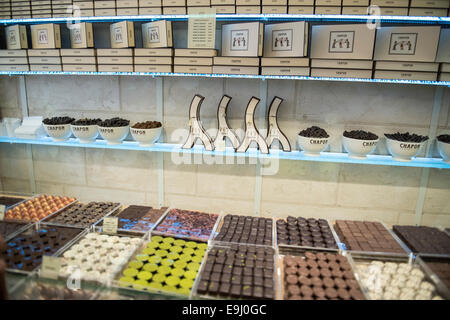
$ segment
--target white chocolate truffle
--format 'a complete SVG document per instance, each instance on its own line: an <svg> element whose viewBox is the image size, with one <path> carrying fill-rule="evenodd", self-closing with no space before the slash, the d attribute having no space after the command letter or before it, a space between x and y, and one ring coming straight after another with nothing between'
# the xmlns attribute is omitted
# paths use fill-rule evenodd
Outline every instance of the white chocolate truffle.
<svg viewBox="0 0 450 320"><path fill-rule="evenodd" d="M423 290L428 291L432 291L434 290L434 286L430 283L426 281L423 281L420 285L420 289Z"/></svg>
<svg viewBox="0 0 450 320"><path fill-rule="evenodd" d="M432 295L430 291L420 290L416 293L416 295L415 299L418 300L430 300L432 297Z"/></svg>
<svg viewBox="0 0 450 320"><path fill-rule="evenodd" d="M442 300L444 299L440 296L438 295L434 297L433 296L432 300Z"/></svg>
<svg viewBox="0 0 450 320"><path fill-rule="evenodd" d="M415 291L409 288L404 288L403 290L402 288L399 298L401 300L413 300L415 296Z"/></svg>
<svg viewBox="0 0 450 320"><path fill-rule="evenodd" d="M421 270L417 268L413 268L412 272L411 270L411 275L420 277L421 279L424 278L424 274Z"/></svg>

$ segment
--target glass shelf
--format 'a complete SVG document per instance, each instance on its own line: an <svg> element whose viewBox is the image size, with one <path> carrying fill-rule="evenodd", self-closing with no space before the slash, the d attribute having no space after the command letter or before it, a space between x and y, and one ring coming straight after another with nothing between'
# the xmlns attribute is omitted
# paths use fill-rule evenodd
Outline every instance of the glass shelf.
<svg viewBox="0 0 450 320"><path fill-rule="evenodd" d="M162 77L195 77L218 78L241 78L250 79L273 80L305 80L328 81L379 83L402 84L433 85L440 86L450 86L450 81L425 81L421 80L381 79L351 78L314 77L308 76L259 75L242 75L220 74L209 74L187 73L167 73L129 72L82 72L36 71L0 71L0 75L16 76L23 75L63 75L108 76L139 76Z"/></svg>
<svg viewBox="0 0 450 320"><path fill-rule="evenodd" d="M450 24L450 17L435 17L413 16L393 16L347 15L325 15L303 14L216 14L216 21L314 21L357 22L376 21L388 23L403 23L436 24L443 25ZM181 21L188 21L188 15L141 15L139 16L116 16L84 17L26 18L28 19L4 19L0 20L0 24L6 25L17 24L61 23L72 22L114 22L126 20L131 21L151 21L158 20Z"/></svg>
<svg viewBox="0 0 450 320"><path fill-rule="evenodd" d="M314 157L305 155L300 151L285 152L277 149L270 149L270 154L263 154L254 148L250 148L247 152L243 153L235 152L233 148L228 148L224 151L206 151L203 146L197 145L190 149L182 149L180 144L158 143L149 147L143 147L134 141L125 141L121 144L113 145L108 145L105 140L97 140L92 143L80 143L78 139L73 138L66 141L54 141L49 137L38 139L25 139L10 137L0 137L0 143L26 144L56 146L90 148L103 149L126 150L158 152L175 153L198 154L221 157L225 156L229 157L269 159L295 160L341 163L380 165L414 167L431 168L450 169L450 163L445 162L440 158L424 158L420 157L414 158L410 161L399 161L393 160L391 156L385 155L368 155L366 159L359 159L349 158L347 153L322 152L320 156Z"/></svg>

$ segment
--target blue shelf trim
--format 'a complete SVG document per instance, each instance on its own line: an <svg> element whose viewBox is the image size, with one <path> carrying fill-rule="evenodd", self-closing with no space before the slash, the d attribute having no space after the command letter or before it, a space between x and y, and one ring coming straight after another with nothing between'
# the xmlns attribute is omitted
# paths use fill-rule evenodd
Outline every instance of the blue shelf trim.
<svg viewBox="0 0 450 320"><path fill-rule="evenodd" d="M311 14L307 15L301 14L216 14L216 21L315 21L356 22L377 21L387 23L409 23L450 25L450 17L433 17L411 16L382 16L360 15L317 15ZM38 18L16 19L4 19L0 20L0 24L6 25L17 24L61 23L72 22L114 22L126 20L131 21L152 21L156 20L183 21L188 21L188 15L142 15L140 16L117 16L85 17L72 17Z"/></svg>
<svg viewBox="0 0 450 320"><path fill-rule="evenodd" d="M48 71L0 71L0 75L16 76L23 75L70 75L99 76L137 76L160 77L196 77L219 78L238 78L249 79L272 80L305 80L330 81L376 83L405 84L427 85L444 86L450 86L450 81L424 81L420 80L380 79L352 78L313 77L307 76L299 76L255 75L241 75L219 74L178 73L167 73L127 72L70 72Z"/></svg>
<svg viewBox="0 0 450 320"><path fill-rule="evenodd" d="M362 164L395 166L414 167L431 168L450 169L450 163L446 163L440 158L426 158L418 157L406 162L393 160L391 156L383 155L368 155L366 159L357 159L349 158L347 153L322 152L320 156L314 157L305 155L300 151L285 152L278 150L271 149L269 154L263 154L253 148L244 153L237 153L231 148L227 148L226 151L206 151L203 146L197 145L190 149L182 149L180 144L158 143L150 147L143 147L134 141L125 141L121 144L115 145L108 145L105 140L97 140L92 143L80 143L78 139L72 138L66 141L61 142L53 141L50 137L39 139L26 139L7 137L0 137L0 143L24 144L71 147L103 149L126 150L174 153L199 154L215 156L240 157L266 159L296 160L341 163Z"/></svg>

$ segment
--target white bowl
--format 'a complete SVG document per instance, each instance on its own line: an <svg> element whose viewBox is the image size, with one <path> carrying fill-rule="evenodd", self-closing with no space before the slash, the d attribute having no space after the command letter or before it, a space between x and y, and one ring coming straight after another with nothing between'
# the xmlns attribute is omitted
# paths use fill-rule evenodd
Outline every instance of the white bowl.
<svg viewBox="0 0 450 320"><path fill-rule="evenodd" d="M364 140L351 138L343 136L343 145L345 149L349 154L350 159L351 158L362 159L366 158L366 156L376 148L377 143L380 139L372 140Z"/></svg>
<svg viewBox="0 0 450 320"><path fill-rule="evenodd" d="M410 161L412 157L416 156L420 152L421 148L426 142L426 141L420 143L414 142L404 142L390 139L386 137L387 144L387 148L389 152L393 157L394 160L401 161Z"/></svg>
<svg viewBox="0 0 450 320"><path fill-rule="evenodd" d="M152 146L159 138L161 134L162 130L162 126L157 128L144 129L134 128L130 128L131 133L134 139L134 140L138 141L140 146Z"/></svg>
<svg viewBox="0 0 450 320"><path fill-rule="evenodd" d="M298 143L301 149L304 150L304 154L310 156L316 156L320 155L321 150L322 151L328 146L329 138L321 138L305 137L298 135Z"/></svg>
<svg viewBox="0 0 450 320"><path fill-rule="evenodd" d="M127 137L129 130L129 126L115 127L104 127L98 126L99 131L101 136L106 140L108 144L121 144L123 140Z"/></svg>
<svg viewBox="0 0 450 320"><path fill-rule="evenodd" d="M68 139L72 134L70 126L70 124L54 125L49 125L43 124L46 132L50 136L56 141L64 141Z"/></svg>
<svg viewBox="0 0 450 320"><path fill-rule="evenodd" d="M73 135L79 139L81 143L90 143L94 142L98 135L98 126L96 125L71 125L71 128Z"/></svg>
<svg viewBox="0 0 450 320"><path fill-rule="evenodd" d="M437 141L438 150L440 154L444 161L450 163L450 143L440 142L442 141Z"/></svg>

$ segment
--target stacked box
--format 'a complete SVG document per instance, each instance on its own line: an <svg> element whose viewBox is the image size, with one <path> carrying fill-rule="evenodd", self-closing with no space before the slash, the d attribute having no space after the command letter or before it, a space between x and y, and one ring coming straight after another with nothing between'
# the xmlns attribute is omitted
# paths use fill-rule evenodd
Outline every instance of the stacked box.
<svg viewBox="0 0 450 320"><path fill-rule="evenodd" d="M174 66L174 73L195 73L210 74L214 71L212 69L213 62L213 58L217 56L217 50L213 49L175 49Z"/></svg>
<svg viewBox="0 0 450 320"><path fill-rule="evenodd" d="M0 71L29 71L28 59L27 50L25 49L20 49L18 50L0 50Z"/></svg>
<svg viewBox="0 0 450 320"><path fill-rule="evenodd" d="M95 16L115 16L116 14L116 0L95 0L93 4L93 8L94 10Z"/></svg>
<svg viewBox="0 0 450 320"><path fill-rule="evenodd" d="M450 81L450 29L442 29L441 31L438 50L436 58L436 62L440 62L441 64L440 68L439 81Z"/></svg>
<svg viewBox="0 0 450 320"><path fill-rule="evenodd" d="M129 48L124 48L120 49L97 49L97 56L98 72L133 72L134 68L133 53L133 49Z"/></svg>
<svg viewBox="0 0 450 320"><path fill-rule="evenodd" d="M287 10L288 0L262 0L262 13L271 14L287 14Z"/></svg>
<svg viewBox="0 0 450 320"><path fill-rule="evenodd" d="M162 0L139 0L139 4L138 13L140 15L158 15L162 14Z"/></svg>
<svg viewBox="0 0 450 320"><path fill-rule="evenodd" d="M139 13L138 6L139 8L138 0L116 0L116 12L117 16L130 15L138 15Z"/></svg>
<svg viewBox="0 0 450 320"><path fill-rule="evenodd" d="M32 16L34 18L47 18L52 16L52 11L51 0L34 0L31 2Z"/></svg>
<svg viewBox="0 0 450 320"><path fill-rule="evenodd" d="M70 9L69 11L70 6L72 6L72 0L52 0L52 16L55 17L68 17L72 15L72 10Z"/></svg>
<svg viewBox="0 0 450 320"><path fill-rule="evenodd" d="M213 73L218 74L242 74L259 75L259 57L263 55L264 25L259 22L251 22L249 23L243 23L222 25L222 57L214 58Z"/></svg>
<svg viewBox="0 0 450 320"><path fill-rule="evenodd" d="M10 0L0 0L0 19L11 19L11 5Z"/></svg>
<svg viewBox="0 0 450 320"><path fill-rule="evenodd" d="M173 56L173 48L134 48L134 72L161 72L168 73L172 72Z"/></svg>
<svg viewBox="0 0 450 320"><path fill-rule="evenodd" d="M438 63L435 63L440 32L440 26L435 26L415 27L409 26L407 27L381 27L377 32L374 59L376 61L374 79L395 79L422 80L437 81Z"/></svg>
<svg viewBox="0 0 450 320"><path fill-rule="evenodd" d="M316 0L315 3L315 14L338 15L342 14L341 13L341 10L342 0Z"/></svg>
<svg viewBox="0 0 450 320"><path fill-rule="evenodd" d="M309 63L309 58L306 57L308 52L308 23L304 22L292 22L288 23L269 24L265 25L264 38L264 55L261 61L261 75L286 75L309 76L310 72Z"/></svg>
<svg viewBox="0 0 450 320"><path fill-rule="evenodd" d="M74 13L77 12L78 9L79 11L80 16L94 16L94 2L93 0L71 0L73 1L73 5ZM95 1L96 3L97 1L97 0Z"/></svg>
<svg viewBox="0 0 450 320"><path fill-rule="evenodd" d="M164 15L183 15L187 14L186 4L186 0L162 0L163 12Z"/></svg>
<svg viewBox="0 0 450 320"><path fill-rule="evenodd" d="M448 10L450 6L450 1L446 0L411 0L410 4L409 15L412 16L447 16Z"/></svg>
<svg viewBox="0 0 450 320"><path fill-rule="evenodd" d="M236 0L210 0L211 4L211 8L212 7L216 9L216 14L235 14L236 12Z"/></svg>
<svg viewBox="0 0 450 320"><path fill-rule="evenodd" d="M96 49L90 48L83 48L81 49L61 49L62 65L63 71L72 72L76 71L81 72L96 72L97 70Z"/></svg>
<svg viewBox="0 0 450 320"><path fill-rule="evenodd" d="M201 8L209 8L211 5L211 0L186 0L186 5L188 9L188 13L189 13L189 9L190 7Z"/></svg>
<svg viewBox="0 0 450 320"><path fill-rule="evenodd" d="M311 76L321 77L354 78L371 78L372 74L373 60L372 62L375 34L375 30L370 29L364 24L350 24L348 25L320 25L312 26L311 49Z"/></svg>
<svg viewBox="0 0 450 320"><path fill-rule="evenodd" d="M377 10L373 10L370 14L380 15L395 16L408 16L409 0L371 0L371 6L377 6L379 7L379 11Z"/></svg>
<svg viewBox="0 0 450 320"><path fill-rule="evenodd" d="M263 0L236 0L236 14L260 14L261 12L261 1Z"/></svg>
<svg viewBox="0 0 450 320"><path fill-rule="evenodd" d="M370 0L342 0L342 11L341 11L343 15L365 15L367 14L367 10L370 4Z"/></svg>
<svg viewBox="0 0 450 320"><path fill-rule="evenodd" d="M61 60L60 49L28 49L28 55L30 67L30 71L62 71L62 65Z"/></svg>
<svg viewBox="0 0 450 320"><path fill-rule="evenodd" d="M31 18L32 16L31 5L31 1L29 0L11 0L11 17L14 19Z"/></svg>
<svg viewBox="0 0 450 320"><path fill-rule="evenodd" d="M314 14L314 0L288 0L288 13L291 14Z"/></svg>

